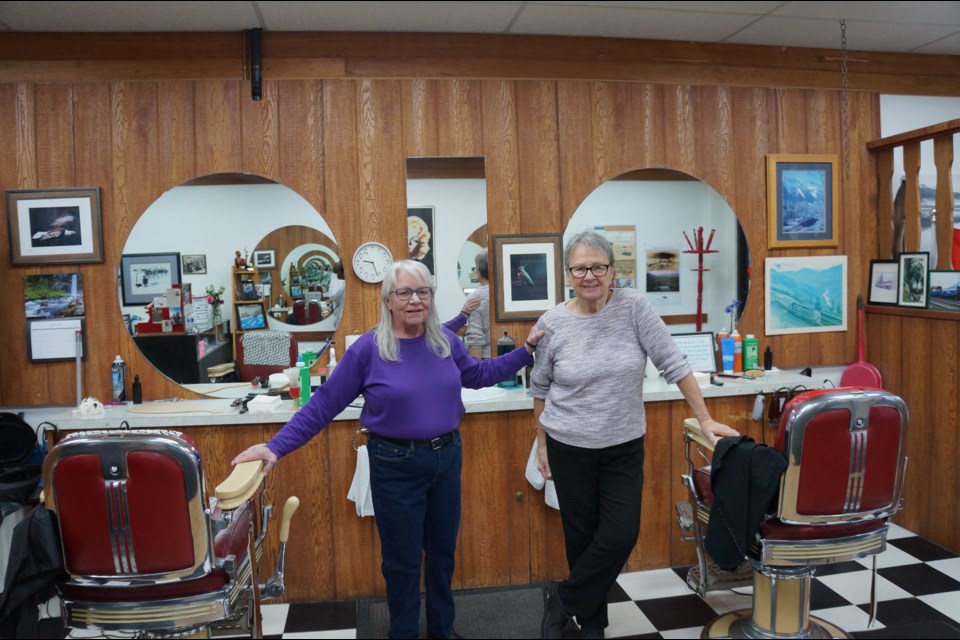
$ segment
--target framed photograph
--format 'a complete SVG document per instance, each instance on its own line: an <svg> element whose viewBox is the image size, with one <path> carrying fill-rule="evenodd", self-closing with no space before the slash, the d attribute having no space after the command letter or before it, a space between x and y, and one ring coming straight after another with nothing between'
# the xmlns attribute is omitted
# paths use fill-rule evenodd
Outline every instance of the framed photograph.
<svg viewBox="0 0 960 640"><path fill-rule="evenodd" d="M563 267L562 236L558 234L534 234L530 235L507 235L493 236L493 260L496 295L496 318L497 322L536 320L544 312L563 300Z"/></svg>
<svg viewBox="0 0 960 640"><path fill-rule="evenodd" d="M8 190L6 194L11 260L14 265L89 263L104 262L99 187L94 187L38 190Z"/></svg>
<svg viewBox="0 0 960 640"><path fill-rule="evenodd" d="M270 249L265 249L263 250L255 250L252 255L253 266L257 269L272 269L276 267L276 250Z"/></svg>
<svg viewBox="0 0 960 640"><path fill-rule="evenodd" d="M823 247L838 247L838 207L839 193L836 155L788 155L767 155L768 248Z"/></svg>
<svg viewBox="0 0 960 640"><path fill-rule="evenodd" d="M31 275L24 276L24 300L26 319L48 318L67 318L85 316L85 310L82 273L66 273Z"/></svg>
<svg viewBox="0 0 960 640"><path fill-rule="evenodd" d="M193 254L191 255L182 255L182 271L183 275L191 275L206 274L207 272L206 254Z"/></svg>
<svg viewBox="0 0 960 640"><path fill-rule="evenodd" d="M236 303L235 306L237 317L237 324L241 331L264 329L266 328L266 316L264 306L261 302L255 302L253 303Z"/></svg>
<svg viewBox="0 0 960 640"><path fill-rule="evenodd" d="M302 285L298 284L292 284L290 287L290 293L291 297L296 298L303 298L303 292Z"/></svg>
<svg viewBox="0 0 960 640"><path fill-rule="evenodd" d="M435 227L435 208L431 206L421 206L417 207L408 207L408 241L409 259L421 262L427 267L432 276L436 276L434 262L434 240L436 232Z"/></svg>
<svg viewBox="0 0 960 640"><path fill-rule="evenodd" d="M261 297L257 294L256 285L252 279L243 279L239 284L239 299L245 301L254 301L259 299Z"/></svg>
<svg viewBox="0 0 960 640"><path fill-rule="evenodd" d="M121 279L123 304L129 306L150 304L156 296L165 296L167 290L176 284L181 284L180 253L150 253L148 254L126 254L121 256Z"/></svg>
<svg viewBox="0 0 960 640"><path fill-rule="evenodd" d="M718 372L716 360L716 342L713 332L692 333L673 334L673 339L681 353L685 354L692 369L697 372L714 373Z"/></svg>
<svg viewBox="0 0 960 640"><path fill-rule="evenodd" d="M937 310L950 311L960 311L960 271L930 270L929 278L928 308Z"/></svg>
<svg viewBox="0 0 960 640"><path fill-rule="evenodd" d="M259 281L262 284L272 284L272 271L262 271L258 273Z"/></svg>
<svg viewBox="0 0 960 640"><path fill-rule="evenodd" d="M916 253L901 253L899 259L899 282L897 304L901 306L926 308L927 304L929 259L929 253L924 252Z"/></svg>
<svg viewBox="0 0 960 640"><path fill-rule="evenodd" d="M766 258L765 299L765 323L766 335L772 335L843 331L847 330L847 256L812 256L806 257Z"/></svg>
<svg viewBox="0 0 960 640"><path fill-rule="evenodd" d="M872 260L870 267L870 286L868 298L868 303L874 305L888 305L895 306L897 302L899 263L895 261Z"/></svg>

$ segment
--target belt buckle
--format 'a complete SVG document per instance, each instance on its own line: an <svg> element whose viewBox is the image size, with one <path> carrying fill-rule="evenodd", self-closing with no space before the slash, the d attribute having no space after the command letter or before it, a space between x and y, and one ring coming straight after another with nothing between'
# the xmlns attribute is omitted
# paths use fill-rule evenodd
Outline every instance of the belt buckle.
<svg viewBox="0 0 960 640"><path fill-rule="evenodd" d="M439 436L441 437L434 438L429 441L432 450L437 450L445 444L443 440L444 440L445 436Z"/></svg>

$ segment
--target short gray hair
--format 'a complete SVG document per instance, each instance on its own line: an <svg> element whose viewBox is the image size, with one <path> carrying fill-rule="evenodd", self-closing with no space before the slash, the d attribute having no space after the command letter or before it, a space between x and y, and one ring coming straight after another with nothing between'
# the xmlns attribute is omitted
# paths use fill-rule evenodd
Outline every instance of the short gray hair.
<svg viewBox="0 0 960 640"><path fill-rule="evenodd" d="M412 260L401 260L393 263L387 270L381 289L381 302L380 317L375 330L375 339L379 354L383 360L391 362L399 361L399 341L393 329L392 315L386 301L396 287L399 273L403 271L413 275L429 286L432 281L430 272L423 263ZM432 298L425 327L427 344L432 351L442 358L448 358L451 353L450 343L439 322L437 309Z"/></svg>
<svg viewBox="0 0 960 640"><path fill-rule="evenodd" d="M587 229L572 236L567 242L564 251L564 263L568 268L570 255L575 249L582 247L591 247L599 249L606 253L608 264L613 265L614 261L614 257L612 244L606 237L592 229Z"/></svg>
<svg viewBox="0 0 960 640"><path fill-rule="evenodd" d="M478 275L483 277L485 279L489 279L489 265L488 250L485 248L476 254L475 259L475 264Z"/></svg>

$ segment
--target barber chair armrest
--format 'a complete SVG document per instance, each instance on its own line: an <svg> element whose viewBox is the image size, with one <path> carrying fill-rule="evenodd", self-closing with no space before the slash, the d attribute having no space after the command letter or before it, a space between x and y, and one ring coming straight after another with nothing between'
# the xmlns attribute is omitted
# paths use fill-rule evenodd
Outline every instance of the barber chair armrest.
<svg viewBox="0 0 960 640"><path fill-rule="evenodd" d="M699 445L703 447L708 451L713 452L715 447L704 434L701 429L698 420L695 418L688 418L684 420L684 433L686 437L694 441Z"/></svg>
<svg viewBox="0 0 960 640"><path fill-rule="evenodd" d="M229 477L216 487L215 492L220 508L224 510L232 510L250 500L262 483L264 476L262 471L264 464L262 460L256 460L237 464Z"/></svg>

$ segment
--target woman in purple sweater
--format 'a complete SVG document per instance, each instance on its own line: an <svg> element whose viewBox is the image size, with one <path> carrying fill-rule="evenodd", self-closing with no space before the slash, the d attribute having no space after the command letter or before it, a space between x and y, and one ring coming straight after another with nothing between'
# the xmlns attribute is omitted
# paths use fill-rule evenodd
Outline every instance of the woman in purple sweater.
<svg viewBox="0 0 960 640"><path fill-rule="evenodd" d="M233 464L262 458L267 473L281 458L305 444L361 394L365 399L359 422L369 431L370 482L376 521L381 542L382 568L387 588L391 638L417 638L419 630L421 555L425 560L427 638L455 638L452 582L461 503L461 440L457 425L465 411L461 398L461 387L481 388L495 384L533 361L531 356L544 332L533 328L523 346L500 357L485 361L470 356L462 342L438 321L429 271L421 262L406 260L393 263L382 283L380 320L375 330L360 337L344 354L329 380L318 389L309 402L267 443L253 446L234 458Z"/></svg>

